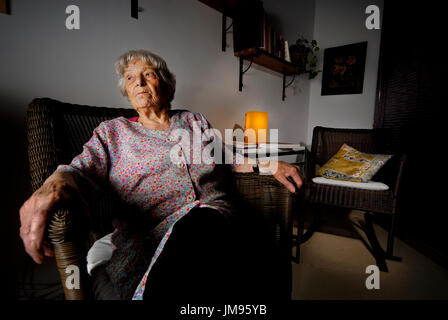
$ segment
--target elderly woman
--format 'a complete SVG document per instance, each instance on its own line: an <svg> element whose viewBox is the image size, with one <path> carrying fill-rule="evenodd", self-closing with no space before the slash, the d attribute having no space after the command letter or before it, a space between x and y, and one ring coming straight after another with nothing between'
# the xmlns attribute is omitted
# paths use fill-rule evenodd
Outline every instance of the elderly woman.
<svg viewBox="0 0 448 320"><path fill-rule="evenodd" d="M115 226L115 231L95 244L89 253L89 271L109 280L108 298L133 299L192 296L196 292L200 298L226 289L239 291L229 286L236 284L233 275L243 270L241 263L244 259L244 254L238 254L239 243L230 226L232 211L229 198L220 186L223 179L221 165L214 163L191 163L192 151L189 144L180 144L181 148L173 149L178 144L173 133L178 129L191 134L196 125L204 135L210 128L209 122L200 114L184 110L171 110L171 104L175 91L175 78L162 58L148 51L138 50L124 53L116 63L120 89L138 113L138 117L131 119L121 117L101 123L94 131L91 139L84 145L83 152L72 160L71 165L61 165L25 203L20 210L21 225L20 232L27 252L36 263L42 263L43 257L53 255L51 247L43 241L48 212L58 201L79 195L87 204L93 199L91 195L107 189L115 193L130 210L122 212ZM267 169L293 193L296 189L289 176L299 188L302 182L297 167L283 162L265 163ZM253 166L246 160L243 164L230 164L233 170L241 172L253 172ZM177 161L173 161L172 150L176 150Z"/></svg>

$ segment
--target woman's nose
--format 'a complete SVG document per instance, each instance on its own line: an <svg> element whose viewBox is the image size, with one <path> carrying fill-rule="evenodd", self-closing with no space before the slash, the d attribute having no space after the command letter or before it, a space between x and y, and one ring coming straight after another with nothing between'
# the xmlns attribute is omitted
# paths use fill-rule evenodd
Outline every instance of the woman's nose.
<svg viewBox="0 0 448 320"><path fill-rule="evenodd" d="M146 84L146 83L145 79L143 75L139 75L137 78L137 82L136 80L138 86L145 86Z"/></svg>

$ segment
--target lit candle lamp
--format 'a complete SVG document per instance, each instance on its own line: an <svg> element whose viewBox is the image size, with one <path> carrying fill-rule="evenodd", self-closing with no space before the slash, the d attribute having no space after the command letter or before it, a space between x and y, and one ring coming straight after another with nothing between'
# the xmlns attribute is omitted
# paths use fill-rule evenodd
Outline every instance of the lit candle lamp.
<svg viewBox="0 0 448 320"><path fill-rule="evenodd" d="M245 115L245 128L247 135L245 133L245 143L256 143L258 144L267 142L267 136L268 116L268 112L248 111ZM255 134L250 134L249 129L253 129Z"/></svg>

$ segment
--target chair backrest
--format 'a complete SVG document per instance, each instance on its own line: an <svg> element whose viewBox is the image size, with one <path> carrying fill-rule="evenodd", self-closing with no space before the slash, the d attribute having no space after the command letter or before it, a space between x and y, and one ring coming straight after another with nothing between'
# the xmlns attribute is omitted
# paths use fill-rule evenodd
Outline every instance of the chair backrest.
<svg viewBox="0 0 448 320"><path fill-rule="evenodd" d="M82 152L83 146L91 137L94 130L101 122L121 116L129 118L137 115L134 109L95 107L65 103L47 98L38 98L31 102L28 109L27 118L28 149L32 189L34 191L40 187L47 177L51 175L59 164L69 164L74 157ZM92 227L97 235L105 234L113 230L111 225L113 202L110 195L99 199L91 209L92 215Z"/></svg>
<svg viewBox="0 0 448 320"><path fill-rule="evenodd" d="M321 166L327 162L340 148L344 143L362 152L377 154L389 154L394 155L386 164L375 176L375 181L379 181L385 183L390 186L394 185L400 163L400 157L398 157L392 148L391 130L385 128L363 129L330 128L317 126L313 131L313 137L311 149L309 163L310 168L307 168L308 175L313 178L317 166Z"/></svg>
<svg viewBox="0 0 448 320"><path fill-rule="evenodd" d="M350 129L328 128L319 126L314 128L311 152L315 158L315 164L322 166L326 162L337 152L344 143L362 152L369 153L384 153L389 154L393 151L390 148L389 138L387 139L389 132L385 129Z"/></svg>

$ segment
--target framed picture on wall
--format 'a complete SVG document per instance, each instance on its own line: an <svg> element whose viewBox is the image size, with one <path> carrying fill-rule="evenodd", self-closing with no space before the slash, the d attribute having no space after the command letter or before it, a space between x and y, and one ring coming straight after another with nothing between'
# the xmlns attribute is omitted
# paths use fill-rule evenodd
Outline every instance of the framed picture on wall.
<svg viewBox="0 0 448 320"><path fill-rule="evenodd" d="M330 48L325 49L324 54L324 58L322 78L322 84L321 95L357 94L363 93L363 86L367 47L367 42L362 42L353 44Z"/></svg>

